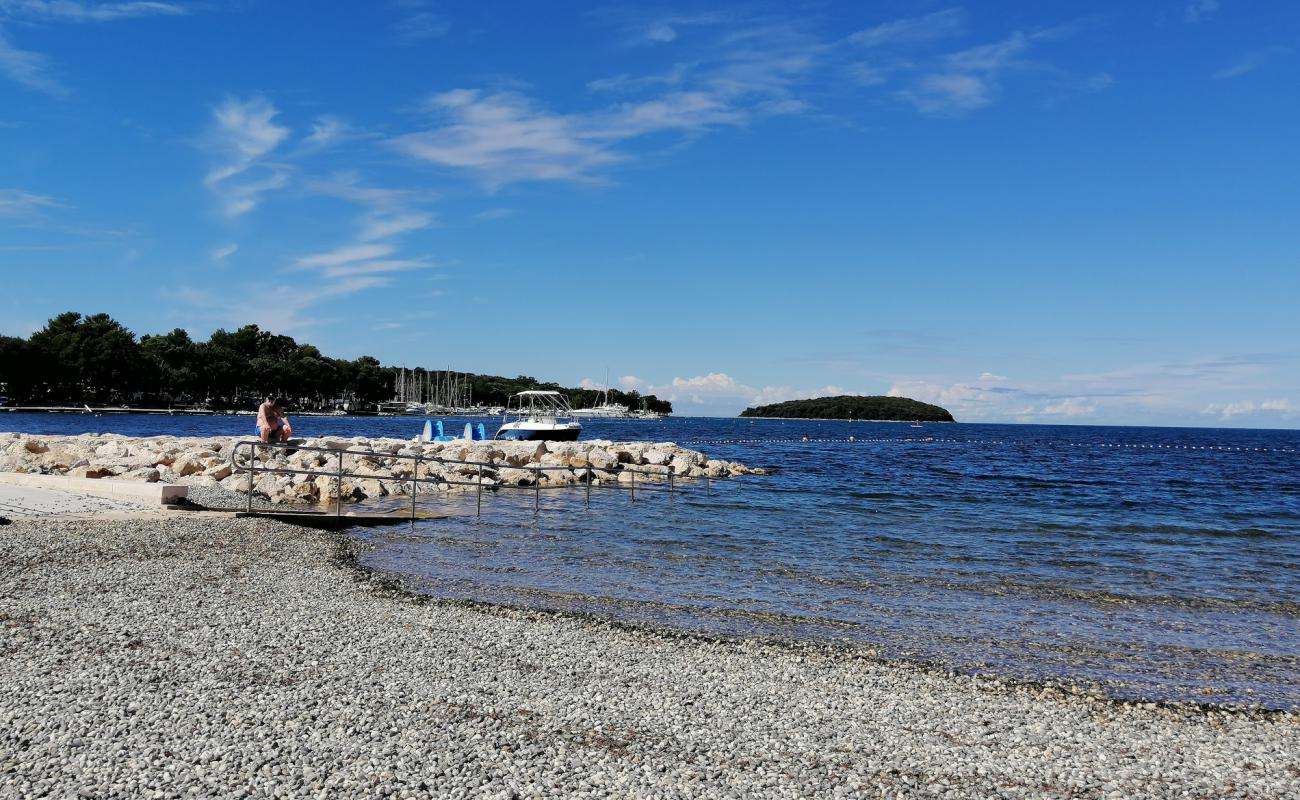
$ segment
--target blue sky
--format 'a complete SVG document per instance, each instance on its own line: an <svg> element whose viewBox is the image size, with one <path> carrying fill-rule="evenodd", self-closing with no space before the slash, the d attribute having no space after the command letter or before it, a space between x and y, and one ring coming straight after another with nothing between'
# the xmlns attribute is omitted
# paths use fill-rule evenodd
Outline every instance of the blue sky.
<svg viewBox="0 0 1300 800"><path fill-rule="evenodd" d="M257 323L317 344L333 355L551 379L618 383L672 398L681 414L732 414L748 404L830 393L897 393L943 404L964 420L1300 427L1300 6L1292 2L1173 0L1077 4L921 2L643 5L240 2L0 2L0 333L25 336L60 310L107 311L139 333Z"/></svg>

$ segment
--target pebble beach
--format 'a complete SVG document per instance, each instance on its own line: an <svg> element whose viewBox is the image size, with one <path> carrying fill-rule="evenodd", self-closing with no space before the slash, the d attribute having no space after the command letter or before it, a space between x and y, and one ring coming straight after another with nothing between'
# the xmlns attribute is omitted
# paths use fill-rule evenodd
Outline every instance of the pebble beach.
<svg viewBox="0 0 1300 800"><path fill-rule="evenodd" d="M1114 701L1056 688L959 675L923 666L885 662L825 646L695 637L552 613L429 601L405 593L386 577L355 566L355 544L343 536L262 520L175 515L163 520L18 520L0 528L0 792L3 797L945 797L1292 797L1300 795L1300 717L1292 713Z"/></svg>

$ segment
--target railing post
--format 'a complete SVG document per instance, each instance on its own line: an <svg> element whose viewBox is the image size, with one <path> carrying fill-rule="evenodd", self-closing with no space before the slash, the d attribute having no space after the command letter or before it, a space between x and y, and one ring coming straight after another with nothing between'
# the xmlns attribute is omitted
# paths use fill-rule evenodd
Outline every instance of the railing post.
<svg viewBox="0 0 1300 800"><path fill-rule="evenodd" d="M538 472L539 474L534 478L535 496L535 505L534 512L536 516L539 513L540 507L540 479L542 476L542 472L539 467Z"/></svg>
<svg viewBox="0 0 1300 800"><path fill-rule="evenodd" d="M482 464L480 463L477 468L476 497L476 501L477 505L476 510L476 516L481 517L482 480Z"/></svg>
<svg viewBox="0 0 1300 800"><path fill-rule="evenodd" d="M343 472L343 451L339 449L338 454L336 486L336 517L341 517L342 494L341 487Z"/></svg>
<svg viewBox="0 0 1300 800"><path fill-rule="evenodd" d="M629 470L632 476L631 481L631 501L635 503L635 487L637 470Z"/></svg>
<svg viewBox="0 0 1300 800"><path fill-rule="evenodd" d="M411 485L411 518L413 522L416 518L416 497L418 490L419 469L421 457L417 453L415 460Z"/></svg>
<svg viewBox="0 0 1300 800"><path fill-rule="evenodd" d="M256 444L250 447L250 462L248 466L249 471L248 475L246 503L247 501L247 513L252 515L252 496L254 479L254 473L256 458Z"/></svg>
<svg viewBox="0 0 1300 800"><path fill-rule="evenodd" d="M668 489L670 496L670 500L674 489L674 467L670 464L668 467Z"/></svg>
<svg viewBox="0 0 1300 800"><path fill-rule="evenodd" d="M587 471L585 506L588 510L590 506L591 487L593 479L593 470L589 465Z"/></svg>

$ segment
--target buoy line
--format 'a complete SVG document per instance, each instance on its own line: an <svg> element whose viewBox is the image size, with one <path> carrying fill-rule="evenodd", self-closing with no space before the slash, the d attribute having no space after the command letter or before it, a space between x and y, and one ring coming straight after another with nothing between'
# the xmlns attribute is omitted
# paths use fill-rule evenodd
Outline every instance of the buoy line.
<svg viewBox="0 0 1300 800"><path fill-rule="evenodd" d="M851 444L874 443L940 443L996 445L1013 445L1017 444L1000 440L943 438L939 437L912 437L906 438L874 437L823 438L802 437L777 439L741 439L689 440L682 443L691 446L707 446L753 444ZM1199 451L1277 453L1295 454L1300 452L1300 448L1259 447L1226 445L1191 445L1156 443L1058 442L1046 446L1057 447ZM1023 443L1028 446L1044 447L1043 443Z"/></svg>

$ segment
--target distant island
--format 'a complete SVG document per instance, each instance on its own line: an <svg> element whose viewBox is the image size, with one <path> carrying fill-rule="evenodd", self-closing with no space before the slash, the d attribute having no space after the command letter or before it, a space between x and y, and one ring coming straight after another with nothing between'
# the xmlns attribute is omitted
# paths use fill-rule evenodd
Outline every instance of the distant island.
<svg viewBox="0 0 1300 800"><path fill-rule="evenodd" d="M951 413L942 407L903 397L883 396L861 396L845 395L783 402L744 409L739 417L829 419L892 421L955 422Z"/></svg>

